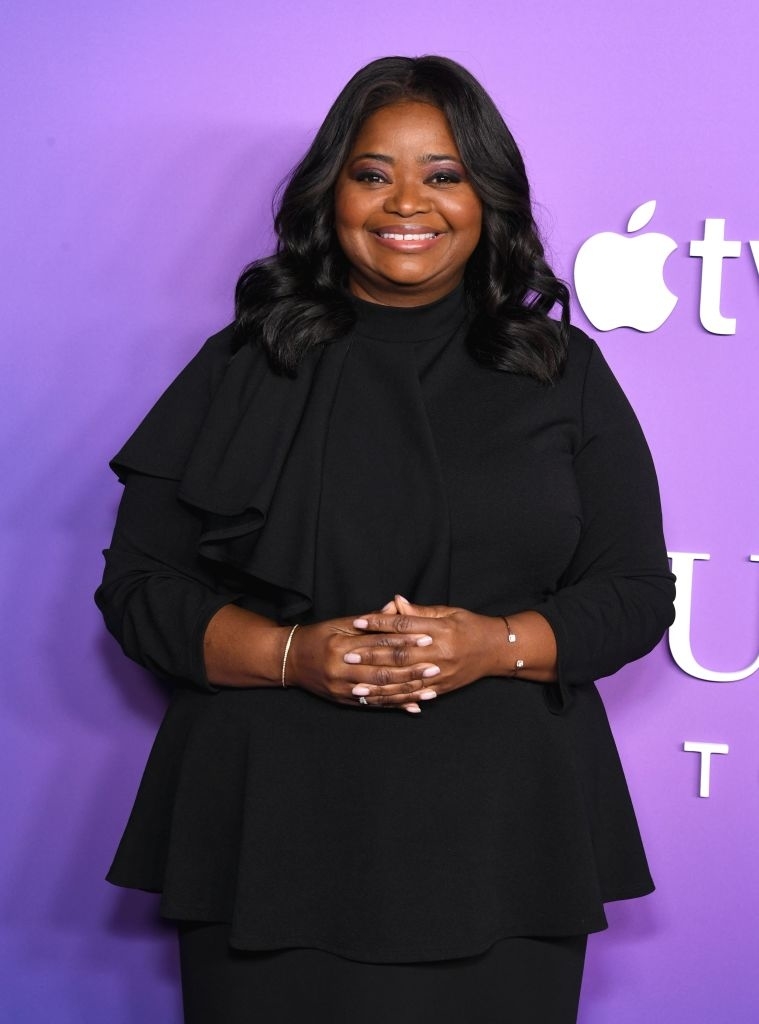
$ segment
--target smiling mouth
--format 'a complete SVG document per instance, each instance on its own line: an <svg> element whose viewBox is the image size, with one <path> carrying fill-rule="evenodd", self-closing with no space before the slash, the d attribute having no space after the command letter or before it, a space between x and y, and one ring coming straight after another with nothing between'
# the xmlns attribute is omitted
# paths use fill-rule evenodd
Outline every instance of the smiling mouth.
<svg viewBox="0 0 759 1024"><path fill-rule="evenodd" d="M437 238L439 231L375 231L377 238L383 239L387 239L391 242L429 242L433 239Z"/></svg>
<svg viewBox="0 0 759 1024"><path fill-rule="evenodd" d="M378 231L374 233L379 237L390 240L399 241L420 241L431 240L437 237L441 233L435 232L416 233L406 232L401 233L386 231Z"/></svg>

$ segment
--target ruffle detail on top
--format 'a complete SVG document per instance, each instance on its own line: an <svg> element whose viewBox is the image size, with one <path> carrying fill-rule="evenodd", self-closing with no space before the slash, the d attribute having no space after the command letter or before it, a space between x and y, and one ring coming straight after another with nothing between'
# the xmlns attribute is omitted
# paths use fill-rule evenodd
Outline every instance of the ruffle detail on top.
<svg viewBox="0 0 759 1024"><path fill-rule="evenodd" d="M349 343L339 340L306 357L294 379L273 372L262 348L247 343L234 353L232 327L211 338L173 383L110 464L121 479L130 471L179 480L178 498L198 511L202 522L198 551L203 558L223 564L276 588L280 615L285 619L306 612L313 604L315 549L324 435Z"/></svg>
<svg viewBox="0 0 759 1024"><path fill-rule="evenodd" d="M417 345L452 338L467 316L463 286L433 304L409 309L386 307L352 298L357 323L347 338L328 343L305 357L294 378L273 372L262 346L249 342L236 350L232 326L212 337L167 390L110 464L121 479L131 471L178 481L177 498L197 511L201 524L197 554L242 576L259 584L248 605L281 621L321 619L379 607L403 587L426 603L444 603L448 595L450 533L440 469L420 387ZM376 538L345 536L340 512L349 506ZM394 566L397 551L408 551L408 573L400 578ZM372 477L351 467L370 459L376 466ZM416 495L414 519L408 516L407 489L413 487ZM326 486L329 515L320 518Z"/></svg>

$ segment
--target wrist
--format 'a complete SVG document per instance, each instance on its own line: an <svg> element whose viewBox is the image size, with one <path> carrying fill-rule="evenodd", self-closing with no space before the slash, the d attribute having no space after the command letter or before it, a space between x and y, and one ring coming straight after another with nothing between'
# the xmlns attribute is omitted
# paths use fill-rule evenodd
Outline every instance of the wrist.
<svg viewBox="0 0 759 1024"><path fill-rule="evenodd" d="M500 624L500 639L496 653L499 667L493 674L502 676L541 682L554 682L557 677L557 652L555 636L550 625L542 615L535 611L524 611L498 617L493 620Z"/></svg>
<svg viewBox="0 0 759 1024"><path fill-rule="evenodd" d="M483 621L483 626L480 643L480 649L483 661L481 672L481 677L488 676L502 676L514 674L508 666L514 662L509 649L513 645L508 643L507 636L507 630L504 620L501 616L479 616Z"/></svg>

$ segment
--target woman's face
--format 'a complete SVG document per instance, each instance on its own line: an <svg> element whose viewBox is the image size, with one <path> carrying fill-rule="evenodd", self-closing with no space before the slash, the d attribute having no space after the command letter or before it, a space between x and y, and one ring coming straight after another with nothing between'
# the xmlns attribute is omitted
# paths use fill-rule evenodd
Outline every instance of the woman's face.
<svg viewBox="0 0 759 1024"><path fill-rule="evenodd" d="M450 292L462 279L467 262L480 238L483 207L468 178L445 116L438 108L423 102L401 102L380 109L364 122L335 187L335 226L337 237L350 265L349 288L358 297L381 304L414 306L432 302Z"/></svg>

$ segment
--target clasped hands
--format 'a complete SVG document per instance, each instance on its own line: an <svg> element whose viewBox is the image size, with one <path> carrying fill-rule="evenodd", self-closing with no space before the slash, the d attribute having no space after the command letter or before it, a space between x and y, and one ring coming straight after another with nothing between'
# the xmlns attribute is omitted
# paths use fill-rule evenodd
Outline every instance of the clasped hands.
<svg viewBox="0 0 759 1024"><path fill-rule="evenodd" d="M495 622L492 618L450 606L417 606L398 595L379 611L354 619L335 620L301 628L295 638L292 654L293 681L311 692L338 703L354 705L359 701L368 705L401 709L417 715L421 710L421 703L466 685L488 673L488 651L491 645Z"/></svg>

